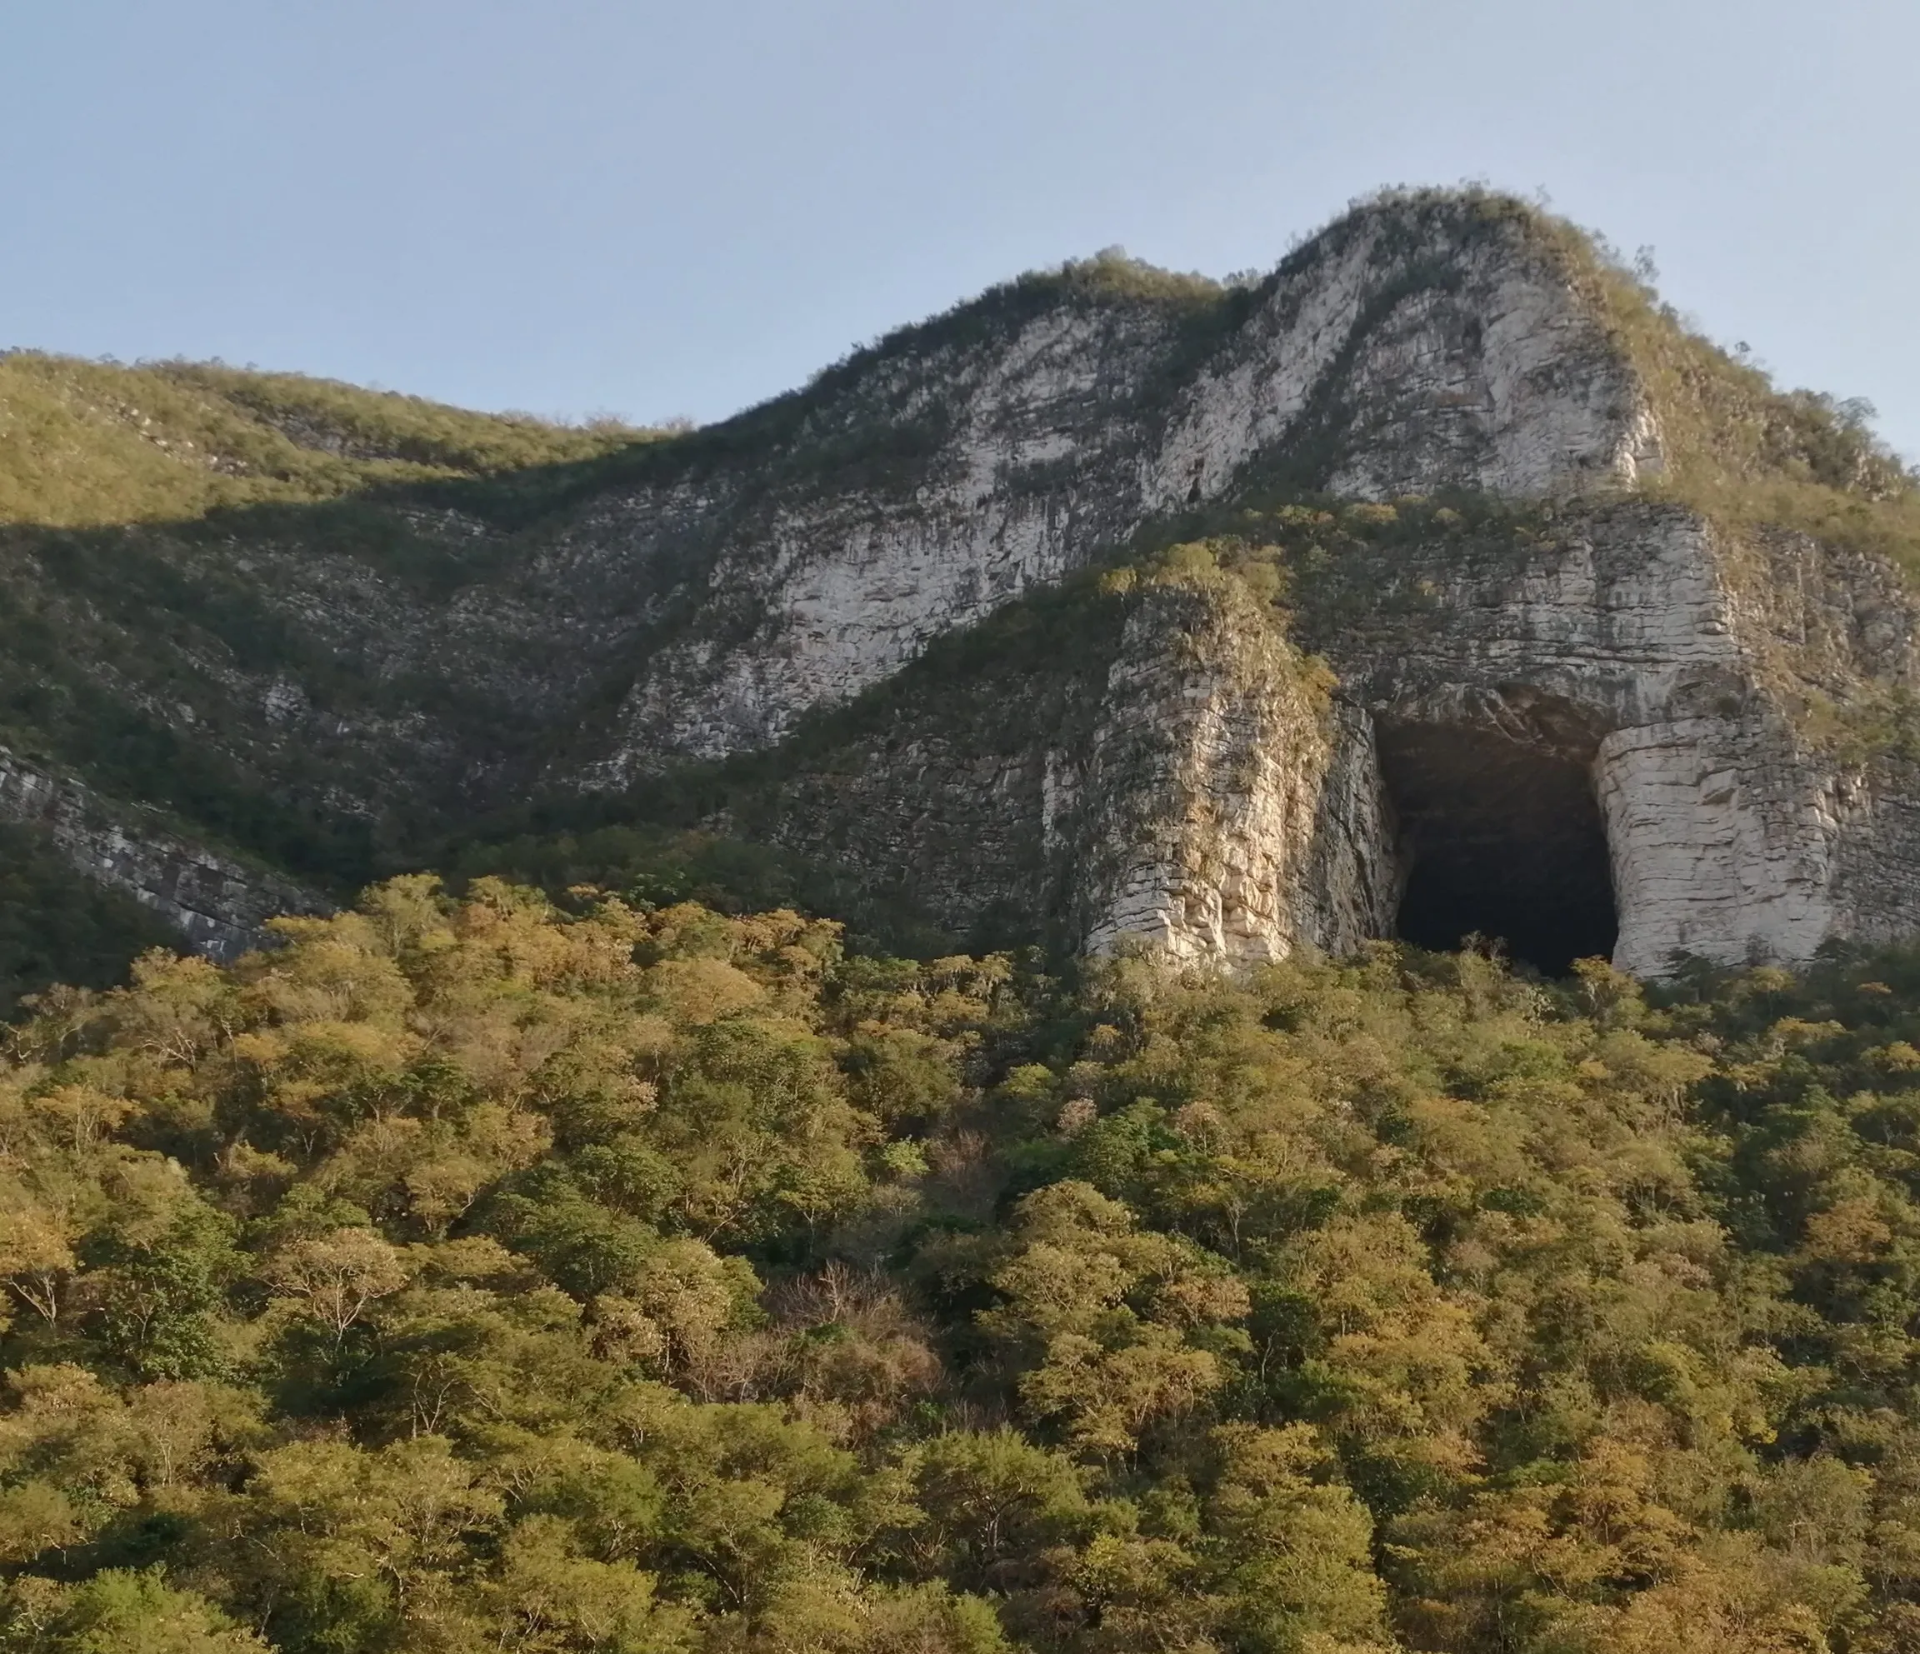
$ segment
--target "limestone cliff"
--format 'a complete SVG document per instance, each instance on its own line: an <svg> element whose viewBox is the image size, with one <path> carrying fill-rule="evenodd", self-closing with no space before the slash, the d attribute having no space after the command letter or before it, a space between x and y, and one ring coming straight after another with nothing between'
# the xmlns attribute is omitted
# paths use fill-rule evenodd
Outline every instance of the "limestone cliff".
<svg viewBox="0 0 1920 1654"><path fill-rule="evenodd" d="M1059 945L1103 949L1134 940L1182 959L1251 962L1283 956L1297 938L1343 953L1392 927L1395 874L1377 774L1361 723L1332 697L1330 676L1290 644L1276 616L1217 568L1109 576L1005 613L957 649L936 648L848 715L822 723L801 751L743 767L719 824L825 862L838 861L904 890L953 931L993 943L1040 935Z"/></svg>
<svg viewBox="0 0 1920 1654"><path fill-rule="evenodd" d="M958 929L1003 902L1096 949L1133 937L1184 959L1260 960L1304 943L1338 954L1388 934L1417 869L1436 868L1471 910L1452 937L1531 905L1551 929L1555 904L1598 903L1605 942L1624 969L1659 974L1679 952L1723 960L1807 958L1827 940L1887 938L1920 930L1920 828L1913 761L1884 730L1864 741L1806 716L1813 704L1871 709L1914 688L1914 602L1883 567L1793 536L1740 540L1684 509L1625 502L1560 507L1547 534L1412 532L1300 577L1299 608L1283 617L1222 576L1170 576L1085 604L1077 636L1106 640L1070 668L1002 655L999 670L910 670L869 715L874 727L806 759L761 798L749 830L911 885Z"/></svg>
<svg viewBox="0 0 1920 1654"><path fill-rule="evenodd" d="M1913 814L1910 765L1891 750L1869 754L1820 735L1804 715L1814 696L1863 707L1914 680L1914 602L1887 570L1800 537L1772 535L1755 544L1683 510L1626 504L1562 513L1551 534L1492 558L1475 558L1445 535L1343 572L1372 598L1364 621L1326 619L1313 629L1355 707L1410 764L1442 734L1467 733L1579 768L1596 794L1618 919L1617 963L1636 972L1660 972L1676 951L1718 959L1805 959L1830 938L1882 939L1920 929L1920 817ZM1539 835L1577 830L1564 811L1537 824ZM1531 806L1519 794L1502 802L1518 818ZM1413 605L1383 600L1416 593Z"/></svg>
<svg viewBox="0 0 1920 1654"><path fill-rule="evenodd" d="M1657 428L1629 364L1525 225L1454 211L1362 211L1305 248L1263 285L1200 298L1103 292L1097 271L983 337L956 341L938 324L844 370L845 382L808 414L790 452L800 454L879 421L922 434L927 447L879 490L860 477L769 501L749 533L734 529L703 572L710 591L724 592L731 625L701 626L645 659L623 699L596 780L611 782L677 754L707 757L781 738L811 706L841 701L902 665L939 633L975 621L1009 598L1091 562L1149 522L1283 474L1297 486L1374 499L1462 486L1512 495L1633 481L1661 465ZM766 481L746 471L690 503L680 480L621 500L627 555L653 563L697 503L708 521L731 514Z"/></svg>

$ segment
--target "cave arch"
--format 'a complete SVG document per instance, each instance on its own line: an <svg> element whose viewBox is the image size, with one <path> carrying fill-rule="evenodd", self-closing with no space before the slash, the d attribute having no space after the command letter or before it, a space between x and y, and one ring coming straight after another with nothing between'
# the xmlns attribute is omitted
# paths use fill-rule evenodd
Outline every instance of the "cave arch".
<svg viewBox="0 0 1920 1654"><path fill-rule="evenodd" d="M1510 957L1550 975L1564 975L1578 957L1612 955L1619 927L1606 830L1594 789L1592 751L1583 744L1519 739L1498 730L1444 723L1396 722L1378 728L1378 746L1383 779L1395 818L1401 882L1395 929L1399 938L1433 950L1456 950L1470 933L1501 941Z"/></svg>

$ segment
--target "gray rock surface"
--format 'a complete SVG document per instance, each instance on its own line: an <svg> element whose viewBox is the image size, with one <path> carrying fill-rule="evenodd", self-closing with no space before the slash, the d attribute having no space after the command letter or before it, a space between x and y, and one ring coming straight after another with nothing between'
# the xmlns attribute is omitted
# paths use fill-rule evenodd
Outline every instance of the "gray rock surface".
<svg viewBox="0 0 1920 1654"><path fill-rule="evenodd" d="M1505 566L1471 566L1446 542L1395 556L1395 568L1372 571L1382 593L1422 588L1429 600L1415 609L1381 605L1370 623L1327 632L1319 641L1353 704L1374 720L1475 730L1584 767L1601 808L1619 920L1615 962L1633 972L1659 973L1677 951L1723 961L1808 958L1828 939L1881 940L1920 929L1920 823L1906 794L1905 765L1856 755L1809 732L1803 713L1814 697L1866 706L1914 678L1914 604L1880 570L1797 537L1758 549L1684 511L1628 504L1567 514L1554 541ZM1851 610L1870 591L1875 602L1865 625Z"/></svg>
<svg viewBox="0 0 1920 1654"><path fill-rule="evenodd" d="M77 870L100 883L125 892L173 926L191 948L223 962L266 943L265 922L279 914L324 912L327 904L294 881L213 850L169 828L152 812L110 805L82 783L44 771L0 747L0 820L41 829Z"/></svg>

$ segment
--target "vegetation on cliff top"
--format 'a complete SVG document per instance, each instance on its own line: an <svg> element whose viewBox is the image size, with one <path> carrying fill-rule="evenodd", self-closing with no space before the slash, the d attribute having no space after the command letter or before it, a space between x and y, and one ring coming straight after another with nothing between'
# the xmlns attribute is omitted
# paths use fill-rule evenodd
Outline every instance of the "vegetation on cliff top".
<svg viewBox="0 0 1920 1654"><path fill-rule="evenodd" d="M1516 235L1585 293L1644 386L1661 420L1668 471L1653 487L1706 509L1868 543L1909 563L1920 554L1920 483L1873 432L1869 404L1805 390L1780 391L1742 345L1735 354L1707 339L1656 293L1650 254L1629 262L1601 236L1520 198L1472 184L1453 189L1389 188L1359 200L1327 229L1301 241L1272 275L1215 280L1157 269L1114 248L1003 283L924 322L896 329L820 372L808 385L677 443L688 459L743 458L809 432L813 463L832 465L842 431L816 423L837 395L861 402L892 362L965 351L1053 309L1142 310L1187 343L1173 354L1189 366L1277 287L1386 221L1382 257L1431 230L1457 239ZM519 414L487 415L305 376L184 362L116 365L17 349L0 358L0 523L83 526L188 518L235 505L320 502L359 492L486 478L512 493L511 473L577 469L588 485L602 462L676 434L603 419L572 427ZM860 431L868 449L887 448L871 408Z"/></svg>
<svg viewBox="0 0 1920 1654"><path fill-rule="evenodd" d="M1920 478L1876 435L1870 402L1803 389L1781 390L1743 343L1728 351L1658 296L1650 250L1629 262L1602 235L1510 198L1491 198L1484 210L1521 217L1531 236L1593 302L1640 380L1660 423L1665 470L1643 485L1655 497L1670 498L1740 528L1781 527L1885 556L1920 580Z"/></svg>
<svg viewBox="0 0 1920 1654"><path fill-rule="evenodd" d="M1301 242L1259 290L1304 271L1368 233L1377 234L1377 258L1399 260L1436 239L1466 246L1496 238L1528 249L1579 292L1638 381L1659 421L1665 469L1640 480L1643 492L1690 506L1738 528L1782 527L1875 552L1920 580L1920 478L1875 434L1870 403L1803 389L1781 390L1744 344L1725 349L1659 296L1650 248L1628 260L1602 234L1577 225L1539 204L1479 185L1454 188L1388 188L1357 200L1334 224ZM1383 303L1459 279L1445 260L1415 256L1404 271L1405 289L1387 289Z"/></svg>
<svg viewBox="0 0 1920 1654"><path fill-rule="evenodd" d="M576 898L567 912L495 882L455 904L418 878L372 890L354 914L285 924L287 947L228 968L151 955L126 991L53 994L15 1035L0 1080L0 1269L9 1317L0 1430L0 1649L46 1651L728 1651L735 1653L1377 1654L1396 1647L1462 1654L1896 1654L1920 1632L1920 1319L1920 959L1910 954L1689 979L1656 1002L1597 962L1560 990L1514 980L1496 961L1379 948L1350 965L1285 965L1235 987L1123 962L1067 984L1012 958L849 959L830 924Z"/></svg>

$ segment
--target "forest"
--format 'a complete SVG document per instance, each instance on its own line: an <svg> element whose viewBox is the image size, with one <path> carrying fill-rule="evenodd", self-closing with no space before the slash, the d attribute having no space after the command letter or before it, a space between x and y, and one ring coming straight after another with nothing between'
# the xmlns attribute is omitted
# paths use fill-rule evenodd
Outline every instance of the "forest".
<svg viewBox="0 0 1920 1654"><path fill-rule="evenodd" d="M1591 960L1549 983L1478 949L1444 956L1385 942L1349 962L1290 961L1234 983L1134 957L1053 970L1032 954L907 961L858 953L828 921L473 882L459 897L419 875L376 886L337 918L277 920L282 945L227 966L151 951L121 989L49 989L9 1033L0 1085L0 1270L7 1292L0 1430L0 1649L58 1654L533 1650L712 1654L1902 1654L1920 1646L1920 950L1830 955L1805 971L1691 968L1655 989Z"/></svg>

